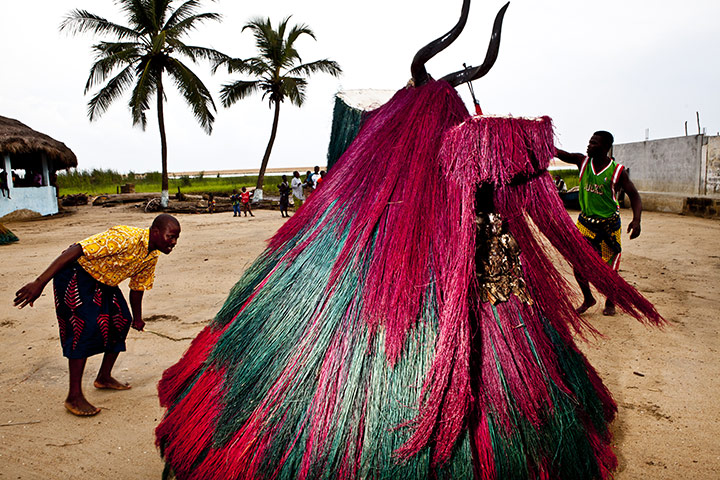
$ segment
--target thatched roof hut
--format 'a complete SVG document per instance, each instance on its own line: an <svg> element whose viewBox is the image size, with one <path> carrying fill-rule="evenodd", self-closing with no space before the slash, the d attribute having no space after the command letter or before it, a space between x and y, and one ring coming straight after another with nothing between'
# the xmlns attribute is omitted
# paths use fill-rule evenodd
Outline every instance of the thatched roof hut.
<svg viewBox="0 0 720 480"><path fill-rule="evenodd" d="M17 120L0 116L0 182L2 186L2 196L0 196L0 217L18 210L26 209L44 215L50 215L58 212L57 189L55 185L56 171L77 166L77 157L65 144L32 129ZM22 170L25 175L19 177Z"/></svg>
<svg viewBox="0 0 720 480"><path fill-rule="evenodd" d="M23 159L37 158L38 154L44 154L46 159L51 163L53 171L77 166L77 159L74 153L63 143L54 139L47 135L36 131L15 119L0 116L0 158L9 155L13 160L13 168L16 162L23 163ZM21 164L15 168L24 168Z"/></svg>

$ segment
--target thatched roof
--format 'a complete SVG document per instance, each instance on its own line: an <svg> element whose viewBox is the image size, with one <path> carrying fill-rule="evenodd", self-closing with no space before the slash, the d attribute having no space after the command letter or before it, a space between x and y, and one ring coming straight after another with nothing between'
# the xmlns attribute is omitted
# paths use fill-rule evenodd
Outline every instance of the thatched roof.
<svg viewBox="0 0 720 480"><path fill-rule="evenodd" d="M0 116L0 157L8 154L17 156L44 153L47 159L52 161L55 169L77 167L77 159L75 155L65 144L32 129L17 120Z"/></svg>

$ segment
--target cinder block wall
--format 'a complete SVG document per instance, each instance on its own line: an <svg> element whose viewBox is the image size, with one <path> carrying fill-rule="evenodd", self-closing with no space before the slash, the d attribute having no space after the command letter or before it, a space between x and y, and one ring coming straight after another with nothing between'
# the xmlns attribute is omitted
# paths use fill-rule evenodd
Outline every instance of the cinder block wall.
<svg viewBox="0 0 720 480"><path fill-rule="evenodd" d="M687 136L615 145L613 151L615 159L630 169L630 178L640 191L677 193L691 195L700 195L705 194L705 177L703 155L703 144L706 137L702 135Z"/></svg>

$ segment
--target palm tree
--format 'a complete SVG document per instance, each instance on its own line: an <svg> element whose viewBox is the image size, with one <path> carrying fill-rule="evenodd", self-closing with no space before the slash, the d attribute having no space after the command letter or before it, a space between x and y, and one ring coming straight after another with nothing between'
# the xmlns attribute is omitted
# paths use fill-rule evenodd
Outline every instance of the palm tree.
<svg viewBox="0 0 720 480"><path fill-rule="evenodd" d="M254 18L241 29L250 29L255 37L256 46L259 51L259 56L243 59L234 58L221 61L215 66L227 65L229 73L238 72L245 73L258 78L251 80L240 80L224 85L221 90L221 101L225 107L229 107L239 100L259 91L263 92L262 98L268 100L270 108L274 107L274 118L269 141L262 160L254 196L255 201L262 199L262 191L265 173L277 132L280 108L280 104L287 98L293 104L299 107L303 105L308 81L305 77L317 72L325 72L337 77L343 72L335 61L325 59L303 64L294 42L302 35L306 34L315 39L313 31L304 23L288 28L289 16L279 23L277 30L273 29L269 18Z"/></svg>
<svg viewBox="0 0 720 480"><path fill-rule="evenodd" d="M207 134L211 134L216 109L211 94L200 79L175 55L179 54L195 63L201 59L217 63L229 57L213 49L187 45L180 39L204 21L219 21L221 16L215 13L196 13L200 0L186 0L176 8L171 7L172 0L114 0L127 18L128 26L117 24L84 10L77 9L70 12L61 24L60 30L67 30L73 34L89 32L98 35L106 34L115 37L110 41L102 41L93 46L95 57L85 88L86 95L94 86L105 83L88 103L88 117L92 121L100 117L116 99L132 86L132 91L129 103L133 124L145 129L147 122L145 113L150 107L151 98L155 96L161 143L162 171L162 207L168 207L167 144L164 121L163 106L166 97L163 82L163 74L167 73L193 112L194 116Z"/></svg>

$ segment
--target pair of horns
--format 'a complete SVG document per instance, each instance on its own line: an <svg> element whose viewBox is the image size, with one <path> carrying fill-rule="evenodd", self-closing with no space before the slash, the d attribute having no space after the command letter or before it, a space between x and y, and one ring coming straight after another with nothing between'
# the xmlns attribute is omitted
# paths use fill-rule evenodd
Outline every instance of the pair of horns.
<svg viewBox="0 0 720 480"><path fill-rule="evenodd" d="M426 45L417 52L411 64L411 70L415 86L425 85L430 78L424 64L456 40L464 28L469 14L470 0L464 0L459 21L449 32ZM463 83L477 79L487 74L494 64L498 56L503 18L509 5L509 1L499 11L495 19L489 46L483 64L477 67L467 68L442 77L446 81L454 87Z"/></svg>

